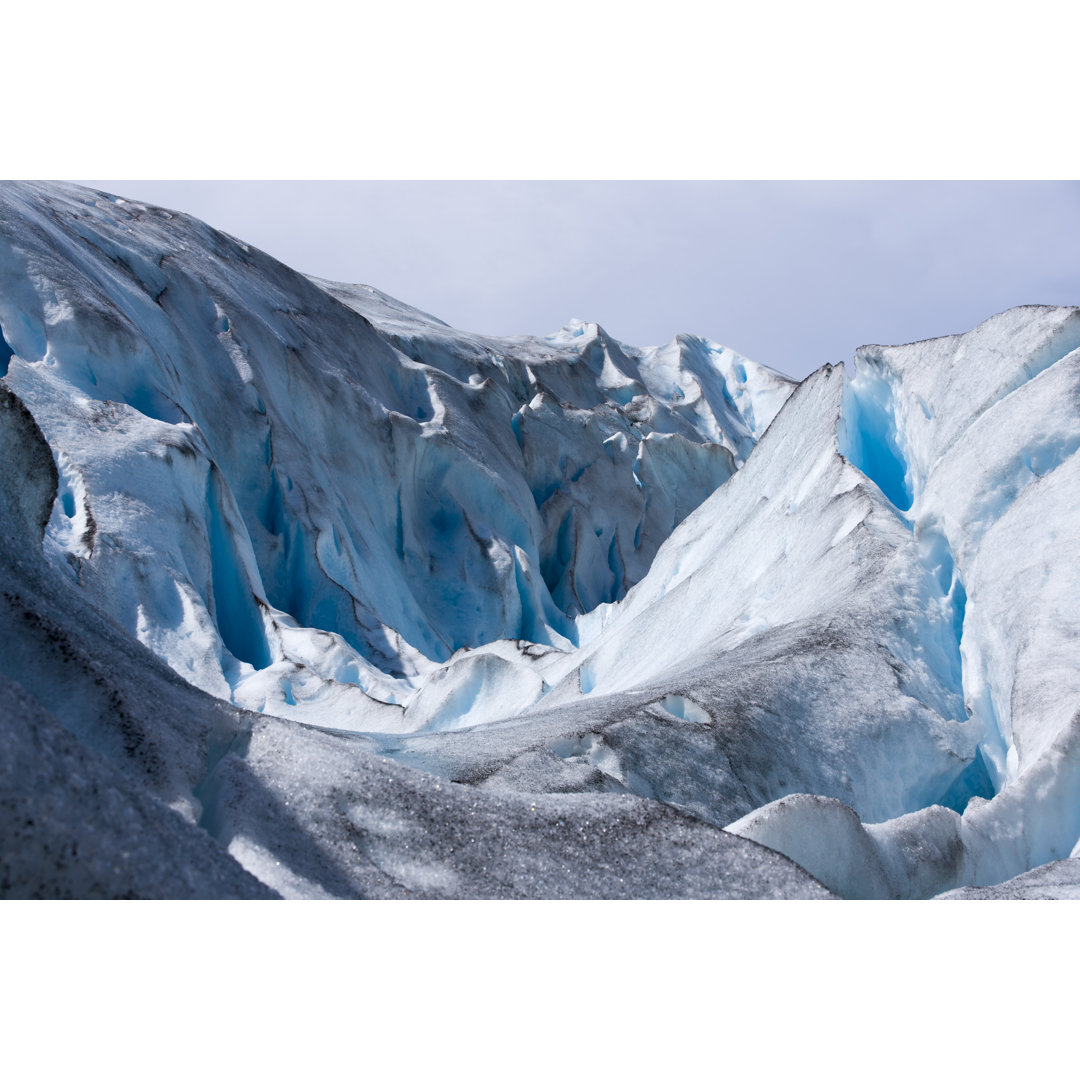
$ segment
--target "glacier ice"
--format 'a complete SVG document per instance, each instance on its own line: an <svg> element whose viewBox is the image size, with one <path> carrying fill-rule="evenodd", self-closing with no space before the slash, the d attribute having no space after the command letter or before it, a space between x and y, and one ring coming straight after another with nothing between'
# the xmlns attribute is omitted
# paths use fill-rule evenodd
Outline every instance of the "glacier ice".
<svg viewBox="0 0 1080 1080"><path fill-rule="evenodd" d="M3 538L0 674L9 760L3 793L3 895L560 896L764 896L927 897L999 886L1050 864L1066 895L1080 835L1077 513L1080 382L1080 308L1014 308L959 336L857 350L852 376L838 363L796 383L713 342L682 333L664 346L635 348L576 318L545 339L468 334L370 287L308 278L190 217L65 184L0 185L0 503Z"/></svg>

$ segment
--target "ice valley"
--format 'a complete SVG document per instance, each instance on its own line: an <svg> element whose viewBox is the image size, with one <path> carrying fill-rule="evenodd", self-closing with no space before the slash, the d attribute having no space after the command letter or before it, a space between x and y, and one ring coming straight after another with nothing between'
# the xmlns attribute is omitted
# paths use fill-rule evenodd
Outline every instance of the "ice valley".
<svg viewBox="0 0 1080 1080"><path fill-rule="evenodd" d="M865 346L797 383L714 342L685 334L660 347L634 348L577 319L547 338L496 338L460 331L371 287L311 279L188 216L64 184L0 184L0 897L686 897L899 898L1080 895L1080 522L1080 308L1018 307L964 334L901 346Z"/></svg>

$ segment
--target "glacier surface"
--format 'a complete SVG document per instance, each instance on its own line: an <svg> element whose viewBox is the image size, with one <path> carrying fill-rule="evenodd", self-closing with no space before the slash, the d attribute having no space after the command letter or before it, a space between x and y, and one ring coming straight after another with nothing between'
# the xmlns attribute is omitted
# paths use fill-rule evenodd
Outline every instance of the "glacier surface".
<svg viewBox="0 0 1080 1080"><path fill-rule="evenodd" d="M799 384L716 343L685 334L660 347L634 348L577 319L543 340L466 334L371 287L311 279L188 216L67 184L0 185L0 604L4 782L0 797L0 896L567 897L876 897L1069 894L1080 836L1079 568L1080 308L1015 307L963 335L856 352L853 372L827 365Z"/></svg>

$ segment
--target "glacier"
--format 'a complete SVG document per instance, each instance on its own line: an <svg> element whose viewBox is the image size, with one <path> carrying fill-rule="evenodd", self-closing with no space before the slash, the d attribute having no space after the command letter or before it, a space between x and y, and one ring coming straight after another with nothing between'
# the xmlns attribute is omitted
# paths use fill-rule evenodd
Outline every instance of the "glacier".
<svg viewBox="0 0 1080 1080"><path fill-rule="evenodd" d="M1024 306L996 315L968 333L900 346L867 346L799 382L689 333L659 347L634 347L577 318L546 338L498 338L461 331L372 287L310 278L189 216L67 184L0 184L0 594L3 784L0 790L0 895L32 897L675 897L900 898L1077 895L1074 854L1080 856L1080 572L1075 562L1080 431L1080 308Z"/></svg>

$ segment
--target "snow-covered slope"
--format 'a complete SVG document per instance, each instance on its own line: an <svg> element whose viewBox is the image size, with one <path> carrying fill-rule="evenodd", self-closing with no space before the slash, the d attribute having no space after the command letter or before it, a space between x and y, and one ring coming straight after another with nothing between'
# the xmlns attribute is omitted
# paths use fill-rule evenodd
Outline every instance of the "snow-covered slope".
<svg viewBox="0 0 1080 1080"><path fill-rule="evenodd" d="M65 185L0 186L0 388L4 396L4 696L12 758L42 766L10 773L12 821L69 767L137 807L147 851L179 828L183 881L130 864L122 887L100 869L17 871L17 894L249 895L266 886L282 895L828 895L792 858L840 896L919 896L1001 881L1070 854L1080 839L1080 678L1075 660L1080 422L1080 310L1014 308L963 336L857 352L854 377L827 365L799 385L708 340L682 335L660 348L633 348L576 319L548 338L497 339L459 331L370 287L310 279L189 217ZM55 731L47 744L27 742L29 729ZM105 794L80 801L104 814ZM78 829L66 808L58 833Z"/></svg>

